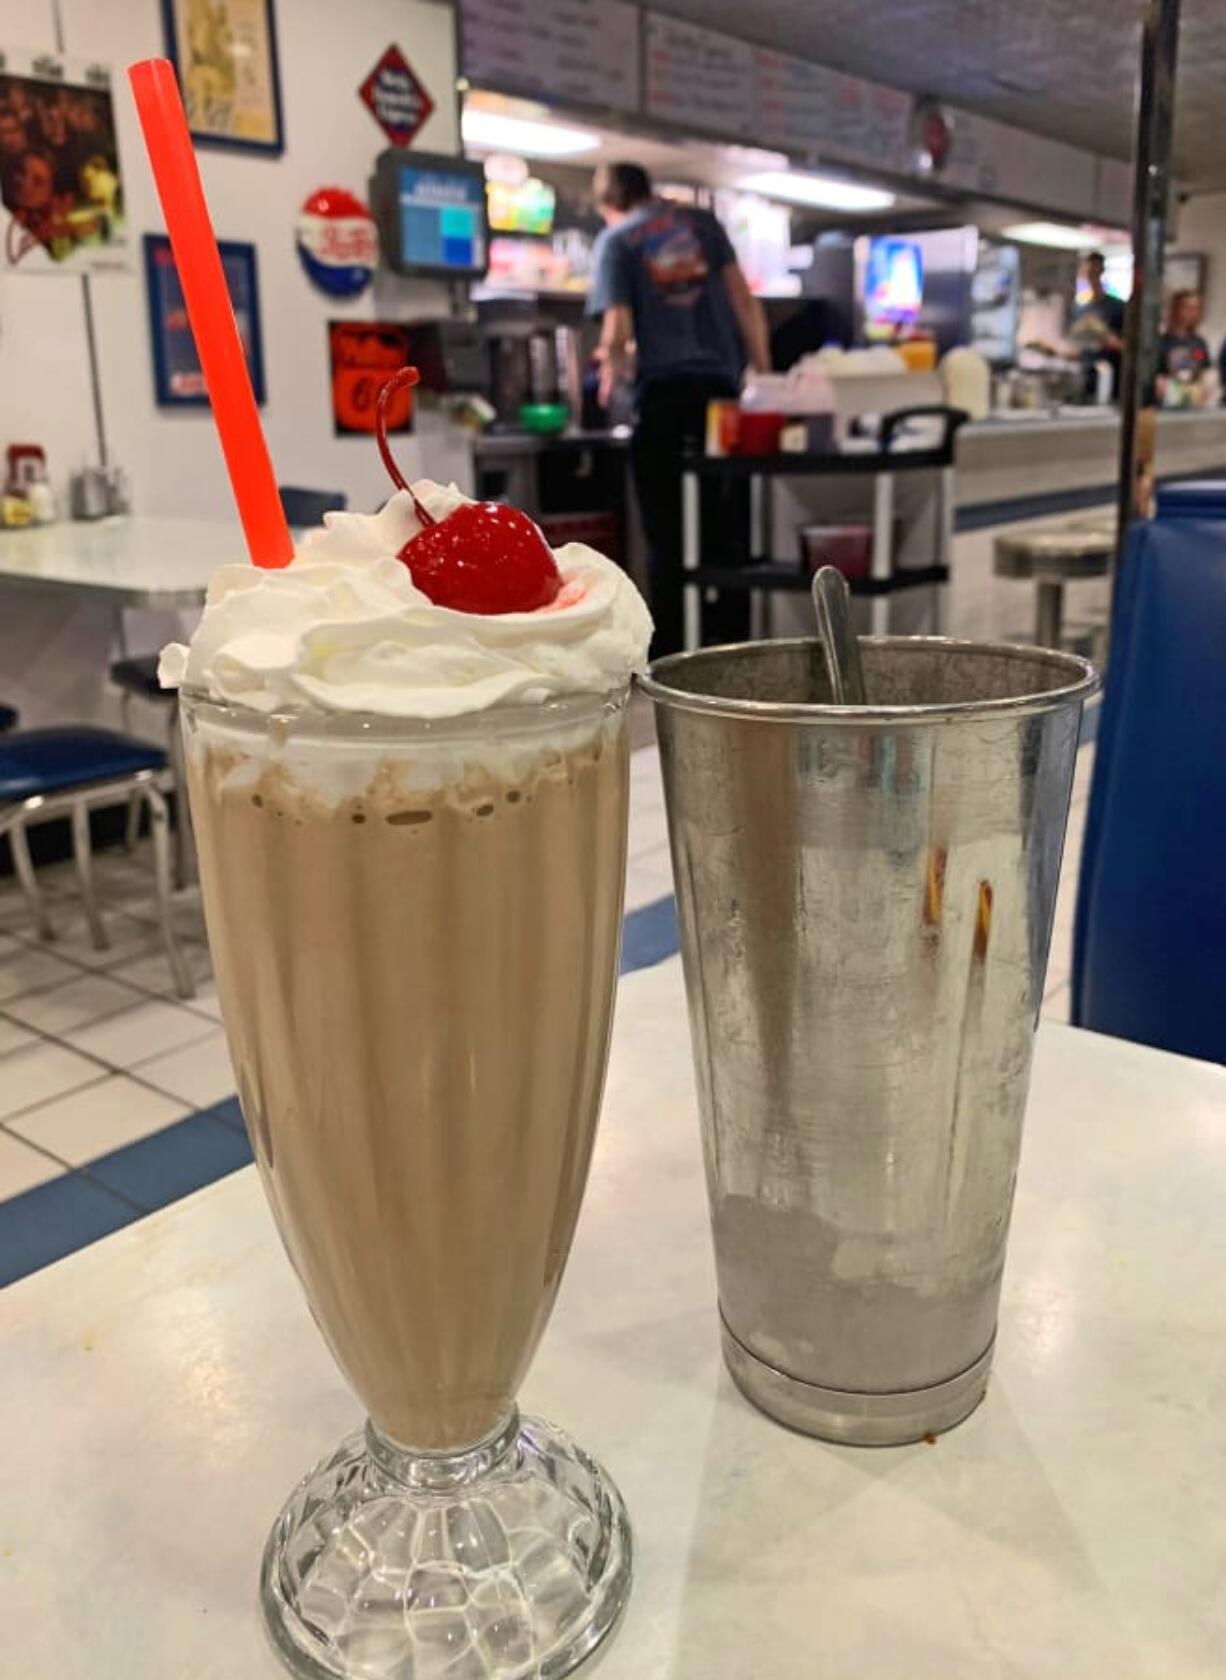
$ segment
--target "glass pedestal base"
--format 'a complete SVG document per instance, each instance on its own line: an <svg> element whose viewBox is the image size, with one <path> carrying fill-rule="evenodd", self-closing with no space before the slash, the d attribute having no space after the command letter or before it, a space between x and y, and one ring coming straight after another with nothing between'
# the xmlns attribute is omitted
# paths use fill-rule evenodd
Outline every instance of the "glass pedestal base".
<svg viewBox="0 0 1226 1680"><path fill-rule="evenodd" d="M613 1626L629 1594L632 1540L623 1500L607 1474L566 1436L548 1424L516 1415L484 1442L460 1454L409 1454L368 1426L350 1435L297 1486L273 1528L263 1559L260 1601L277 1652L293 1673L309 1680L559 1680L590 1654Z"/></svg>

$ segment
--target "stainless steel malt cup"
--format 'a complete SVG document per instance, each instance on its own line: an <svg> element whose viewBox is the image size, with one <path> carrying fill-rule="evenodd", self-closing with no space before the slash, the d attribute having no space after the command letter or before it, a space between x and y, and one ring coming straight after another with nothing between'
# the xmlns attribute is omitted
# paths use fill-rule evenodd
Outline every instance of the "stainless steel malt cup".
<svg viewBox="0 0 1226 1680"><path fill-rule="evenodd" d="M1097 680L1085 661L1042 649L887 637L862 641L868 706L835 707L817 641L766 642L678 655L656 662L644 683L657 712L713 1229L725 1356L738 1386L765 1411L793 1427L845 1443L895 1444L951 1427L975 1407L987 1387L1036 1020L1043 988L1082 706Z"/></svg>

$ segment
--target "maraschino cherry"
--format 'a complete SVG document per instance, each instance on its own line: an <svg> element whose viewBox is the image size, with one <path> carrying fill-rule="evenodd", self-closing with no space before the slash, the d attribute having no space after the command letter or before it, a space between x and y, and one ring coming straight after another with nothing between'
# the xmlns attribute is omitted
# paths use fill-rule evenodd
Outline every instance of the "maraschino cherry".
<svg viewBox="0 0 1226 1680"><path fill-rule="evenodd" d="M494 502L465 503L438 521L424 507L394 461L387 437L387 404L396 391L416 386L421 375L411 365L396 372L382 387L376 404L376 435L383 462L394 483L409 494L423 529L405 543L397 556L407 565L415 585L435 604L458 611L487 615L532 611L552 604L563 586L552 552L537 525L522 511Z"/></svg>

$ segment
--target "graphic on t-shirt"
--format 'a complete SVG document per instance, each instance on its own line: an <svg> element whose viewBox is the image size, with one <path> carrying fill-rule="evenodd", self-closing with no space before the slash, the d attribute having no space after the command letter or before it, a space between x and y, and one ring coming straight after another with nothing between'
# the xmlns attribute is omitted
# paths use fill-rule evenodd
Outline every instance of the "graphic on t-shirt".
<svg viewBox="0 0 1226 1680"><path fill-rule="evenodd" d="M649 280L667 302L682 306L691 305L698 298L710 272L703 246L690 220L674 214L651 218L634 231L635 242L641 245L644 270Z"/></svg>

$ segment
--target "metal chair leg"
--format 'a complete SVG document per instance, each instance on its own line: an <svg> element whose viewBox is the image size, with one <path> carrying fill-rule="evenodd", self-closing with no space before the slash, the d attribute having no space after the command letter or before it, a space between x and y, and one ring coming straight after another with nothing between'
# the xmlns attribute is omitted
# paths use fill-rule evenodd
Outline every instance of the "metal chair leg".
<svg viewBox="0 0 1226 1680"><path fill-rule="evenodd" d="M1059 650L1062 631L1064 586L1062 581L1041 577L1037 580L1036 621L1035 642L1041 647Z"/></svg>
<svg viewBox="0 0 1226 1680"><path fill-rule="evenodd" d="M162 793L150 782L141 789L149 808L154 858L157 904L162 935L177 995L184 1000L196 996L194 983L174 933L172 917L170 849L168 835L168 809Z"/></svg>
<svg viewBox="0 0 1226 1680"><path fill-rule="evenodd" d="M139 839L140 820L143 803L142 795L135 789L129 798L124 842L125 850L130 853L134 851Z"/></svg>
<svg viewBox="0 0 1226 1680"><path fill-rule="evenodd" d="M88 806L82 799L73 804L71 812L71 825L75 865L83 906L93 945L98 950L107 949L110 941L99 911L94 883Z"/></svg>
<svg viewBox="0 0 1226 1680"><path fill-rule="evenodd" d="M55 934L41 889L38 884L29 849L24 819L19 813L10 820L8 831L15 872L40 939L47 941L54 940Z"/></svg>
<svg viewBox="0 0 1226 1680"><path fill-rule="evenodd" d="M169 761L173 777L176 800L176 823L174 832L175 858L174 880L176 889L181 890L189 886L195 877L196 869L195 849L188 794L185 756L177 701L172 710L168 750Z"/></svg>

